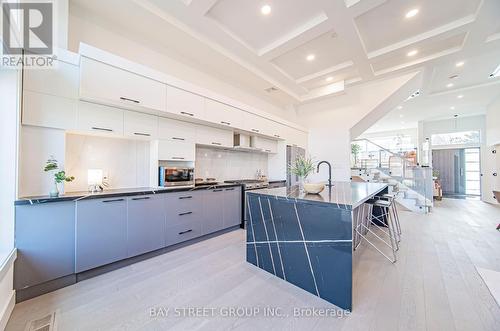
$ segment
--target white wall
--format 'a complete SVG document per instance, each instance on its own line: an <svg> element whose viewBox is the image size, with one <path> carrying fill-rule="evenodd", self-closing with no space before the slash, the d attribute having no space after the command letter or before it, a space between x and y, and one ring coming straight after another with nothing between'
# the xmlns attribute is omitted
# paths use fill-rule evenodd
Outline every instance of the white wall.
<svg viewBox="0 0 500 331"><path fill-rule="evenodd" d="M487 107L486 122L486 126L487 132L486 137L486 141L489 146L498 145L500 144L500 96Z"/></svg>
<svg viewBox="0 0 500 331"><path fill-rule="evenodd" d="M70 7L69 26L69 50L78 53L79 43L83 42L135 62L139 63L167 74L186 81L209 89L215 92L249 105L263 111L297 123L296 119L296 115L294 111L288 111L250 93L242 88L224 82L179 61L175 60L173 55L169 56L170 50L165 48L162 53L146 47L138 40L133 40L129 36L125 36L95 23L95 17L79 7L72 4Z"/></svg>
<svg viewBox="0 0 500 331"><path fill-rule="evenodd" d="M493 203L498 203L494 198L493 200L492 192L493 190L500 191L500 96L487 107L486 122L486 143L487 145L485 158L484 183L485 199L483 200ZM493 172L497 174L497 176L493 176ZM494 151L497 153L492 153Z"/></svg>
<svg viewBox="0 0 500 331"><path fill-rule="evenodd" d="M260 169L263 174L267 175L268 167L268 155L263 153L258 153L208 148L204 147L196 147L195 178L215 178L220 181L235 179L252 179L256 178L256 172Z"/></svg>
<svg viewBox="0 0 500 331"><path fill-rule="evenodd" d="M65 192L87 191L88 187L87 174L88 169L102 169L104 177L108 177L109 189L149 187L150 171L149 160L150 162L150 145L149 141L123 139L84 135L66 134L65 163L65 169L68 175L75 176L75 180L65 184Z"/></svg>
<svg viewBox="0 0 500 331"><path fill-rule="evenodd" d="M395 78L374 82L361 86L354 87L348 90L344 95L301 106L297 109L300 122L309 128L308 154L317 161L325 160L330 161L333 167L332 174L333 180L342 181L350 181L350 156L351 128L365 119L368 114L385 102L414 76L403 76ZM319 181L326 180L329 173L324 169L318 174L311 175L311 179ZM391 100L390 104L400 102L402 100ZM389 106L384 110L388 112L394 108ZM382 111L378 116L383 116Z"/></svg>

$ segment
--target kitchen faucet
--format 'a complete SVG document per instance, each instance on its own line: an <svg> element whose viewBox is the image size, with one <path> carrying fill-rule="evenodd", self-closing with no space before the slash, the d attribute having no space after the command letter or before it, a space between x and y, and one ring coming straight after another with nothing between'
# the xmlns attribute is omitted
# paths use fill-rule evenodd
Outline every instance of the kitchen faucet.
<svg viewBox="0 0 500 331"><path fill-rule="evenodd" d="M332 168L331 164L327 161L322 161L318 163L317 168L317 173L319 173L320 165L324 163L328 165L329 169L329 176L328 183L328 187L332 187L332 178L331 171L332 173Z"/></svg>

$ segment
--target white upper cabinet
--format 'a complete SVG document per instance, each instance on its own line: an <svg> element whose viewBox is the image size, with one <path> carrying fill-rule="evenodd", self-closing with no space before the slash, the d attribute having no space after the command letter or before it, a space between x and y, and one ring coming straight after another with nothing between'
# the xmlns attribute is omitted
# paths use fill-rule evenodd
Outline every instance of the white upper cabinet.
<svg viewBox="0 0 500 331"><path fill-rule="evenodd" d="M289 127L288 126L288 131L286 139L286 143L289 145L292 145L304 148L306 149L307 148L308 140L308 136L306 132Z"/></svg>
<svg viewBox="0 0 500 331"><path fill-rule="evenodd" d="M158 135L158 118L157 116L140 113L131 111L124 111L124 135L137 138L148 138L155 139Z"/></svg>
<svg viewBox="0 0 500 331"><path fill-rule="evenodd" d="M196 129L196 144L208 145L218 147L233 147L233 135L234 137L233 131L221 129L205 126L199 125Z"/></svg>
<svg viewBox="0 0 500 331"><path fill-rule="evenodd" d="M176 115L183 116L188 118L204 120L205 118L205 99L200 96L171 86L167 86L167 105L166 109L168 113L171 113Z"/></svg>
<svg viewBox="0 0 500 331"><path fill-rule="evenodd" d="M271 135L271 127L269 121L262 117L246 112L244 114L244 120L243 129L250 132L263 135Z"/></svg>
<svg viewBox="0 0 500 331"><path fill-rule="evenodd" d="M76 128L78 95L79 69L76 65L57 60L57 64L53 69L41 70L23 70L23 95L22 124L54 128L71 130Z"/></svg>
<svg viewBox="0 0 500 331"><path fill-rule="evenodd" d="M124 111L121 109L80 101L78 104L78 123L77 128L81 131L86 131L100 134L111 135L123 135L124 117Z"/></svg>
<svg viewBox="0 0 500 331"><path fill-rule="evenodd" d="M237 128L243 128L244 115L242 111L238 109L216 101L209 99L205 99L205 110L206 120L214 123L230 127Z"/></svg>
<svg viewBox="0 0 500 331"><path fill-rule="evenodd" d="M261 137L259 136L253 136L251 140L251 147L257 148L267 153L277 153L278 149L278 141Z"/></svg>
<svg viewBox="0 0 500 331"><path fill-rule="evenodd" d="M159 138L165 140L187 142L193 142L194 144L196 133L196 125L191 123L165 118L159 118Z"/></svg>
<svg viewBox="0 0 500 331"><path fill-rule="evenodd" d="M80 99L93 101L130 109L143 110L164 111L166 108L166 84L157 81L95 60L86 57L82 57L80 67Z"/></svg>
<svg viewBox="0 0 500 331"><path fill-rule="evenodd" d="M159 140L158 149L158 159L161 160L188 161L195 161L195 143L193 142L178 141L164 140Z"/></svg>

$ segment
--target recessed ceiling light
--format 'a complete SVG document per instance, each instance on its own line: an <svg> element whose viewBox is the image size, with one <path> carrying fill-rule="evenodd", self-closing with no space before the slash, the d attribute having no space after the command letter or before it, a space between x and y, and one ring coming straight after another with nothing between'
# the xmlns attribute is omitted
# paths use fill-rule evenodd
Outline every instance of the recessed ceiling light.
<svg viewBox="0 0 500 331"><path fill-rule="evenodd" d="M398 106L397 109L399 110L403 109L403 106Z"/></svg>
<svg viewBox="0 0 500 331"><path fill-rule="evenodd" d="M326 78L326 81L329 82L333 80L333 77L330 76Z"/></svg>
<svg viewBox="0 0 500 331"><path fill-rule="evenodd" d="M454 84L452 83L450 83L445 86L448 88L450 88L454 86Z"/></svg>
<svg viewBox="0 0 500 331"><path fill-rule="evenodd" d="M411 18L415 16L419 13L419 9L415 8L416 9L413 9L407 12L405 16L407 18Z"/></svg>
<svg viewBox="0 0 500 331"><path fill-rule="evenodd" d="M457 98L459 99L461 99L465 96L461 95L458 95Z"/></svg>
<svg viewBox="0 0 500 331"><path fill-rule="evenodd" d="M315 59L315 55L314 54L310 54L306 57L307 61L313 61Z"/></svg>
<svg viewBox="0 0 500 331"><path fill-rule="evenodd" d="M271 12L271 6L266 4L261 7L261 13L264 15L269 15Z"/></svg>
<svg viewBox="0 0 500 331"><path fill-rule="evenodd" d="M408 58L409 57L415 56L418 52L417 50L413 50L407 53Z"/></svg>
<svg viewBox="0 0 500 331"><path fill-rule="evenodd" d="M399 117L402 118L405 116L402 114L400 114Z"/></svg>
<svg viewBox="0 0 500 331"><path fill-rule="evenodd" d="M455 110L455 108L456 107L452 106L451 105L450 110Z"/></svg>
<svg viewBox="0 0 500 331"><path fill-rule="evenodd" d="M462 67L464 65L464 61L460 61L456 63L456 67Z"/></svg>

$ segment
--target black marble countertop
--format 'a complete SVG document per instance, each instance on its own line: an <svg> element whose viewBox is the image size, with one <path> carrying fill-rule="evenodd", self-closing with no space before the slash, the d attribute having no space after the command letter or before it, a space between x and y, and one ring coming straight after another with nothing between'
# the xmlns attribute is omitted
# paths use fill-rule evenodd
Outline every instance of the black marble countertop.
<svg viewBox="0 0 500 331"><path fill-rule="evenodd" d="M388 184L378 183L348 182L333 182L333 186L330 188L326 186L320 194L307 194L299 191L298 186L283 187L266 189L253 190L246 193L249 194L273 196L279 198L293 199L310 202L335 204L337 207L342 208L348 206L354 209L386 188Z"/></svg>
<svg viewBox="0 0 500 331"><path fill-rule="evenodd" d="M70 192L63 194L58 197L52 198L48 196L41 196L23 197L15 201L15 205L25 205L45 203L71 201L76 201L86 199L91 199L108 198L140 195L161 194L165 193L189 191L198 190L240 186L240 184L224 183L220 183L216 185L191 186L162 188L160 187L153 188L149 187L105 190L102 192L93 193L87 192Z"/></svg>

